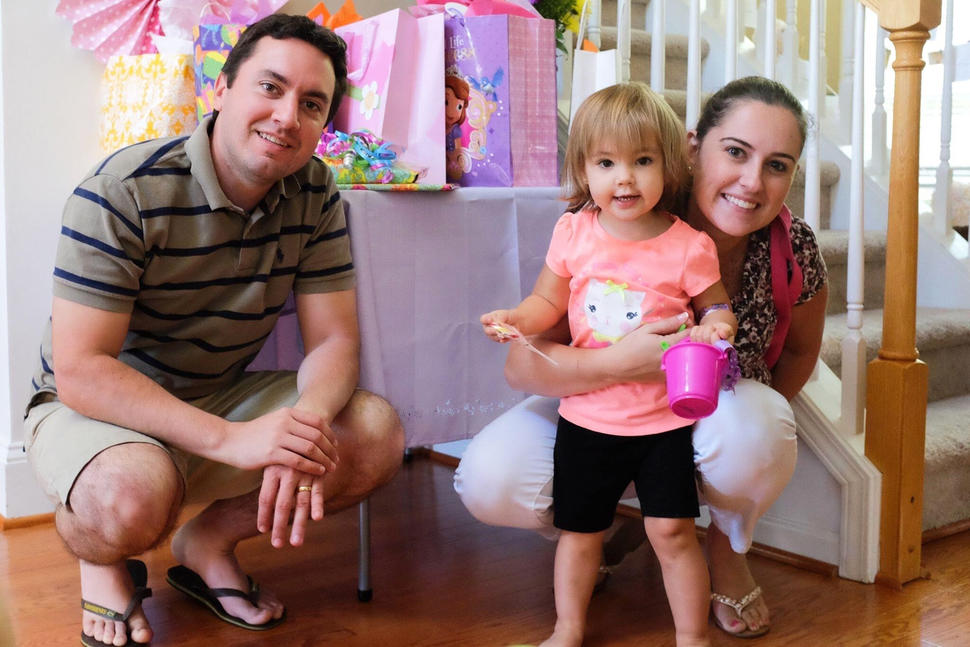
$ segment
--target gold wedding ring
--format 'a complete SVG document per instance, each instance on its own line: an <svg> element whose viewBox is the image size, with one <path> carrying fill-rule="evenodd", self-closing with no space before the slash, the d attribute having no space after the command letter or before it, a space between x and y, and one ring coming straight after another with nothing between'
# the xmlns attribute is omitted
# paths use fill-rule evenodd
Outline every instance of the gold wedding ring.
<svg viewBox="0 0 970 647"><path fill-rule="evenodd" d="M299 486L297 491L300 492L309 492L313 489L312 488L311 486L302 485L304 486Z"/></svg>

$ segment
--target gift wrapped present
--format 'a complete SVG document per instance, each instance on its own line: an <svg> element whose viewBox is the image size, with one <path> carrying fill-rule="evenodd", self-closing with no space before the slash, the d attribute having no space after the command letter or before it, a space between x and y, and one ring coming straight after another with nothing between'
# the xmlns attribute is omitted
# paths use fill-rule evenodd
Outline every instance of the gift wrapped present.
<svg viewBox="0 0 970 647"><path fill-rule="evenodd" d="M195 92L197 108L197 116L199 121L212 112L216 81L229 53L238 41L241 34L245 29L244 25L232 23L221 24L209 23L197 25L193 30L195 47L194 61L195 71Z"/></svg>
<svg viewBox="0 0 970 647"><path fill-rule="evenodd" d="M397 159L397 155L390 148L389 144L369 131L364 130L348 134L339 131L325 132L315 152L331 168L337 184L398 184L415 182L418 173L402 165Z"/></svg>
<svg viewBox="0 0 970 647"><path fill-rule="evenodd" d="M133 143L159 137L185 135L191 133L197 125L192 57L187 55L157 54L114 56L109 58L102 77L101 114L99 138L102 151L108 153Z"/></svg>

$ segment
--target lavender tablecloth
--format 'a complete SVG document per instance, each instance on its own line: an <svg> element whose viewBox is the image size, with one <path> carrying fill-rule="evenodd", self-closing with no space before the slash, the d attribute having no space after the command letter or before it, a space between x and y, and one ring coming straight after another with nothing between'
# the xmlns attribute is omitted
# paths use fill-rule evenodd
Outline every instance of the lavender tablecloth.
<svg viewBox="0 0 970 647"><path fill-rule="evenodd" d="M477 318L488 310L516 305L531 289L542 265L553 226L563 210L558 188L466 188L444 193L342 191L358 280L358 306L362 343L360 387L385 396L396 408L404 422L409 448L471 437L487 422L525 397L508 387L502 375L506 349L485 338ZM286 311L252 368L297 368L302 355L295 313Z"/></svg>

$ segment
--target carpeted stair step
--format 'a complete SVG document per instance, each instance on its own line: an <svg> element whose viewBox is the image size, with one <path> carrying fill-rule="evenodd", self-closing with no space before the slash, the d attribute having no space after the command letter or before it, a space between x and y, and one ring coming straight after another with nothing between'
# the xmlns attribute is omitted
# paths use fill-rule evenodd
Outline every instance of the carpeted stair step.
<svg viewBox="0 0 970 647"><path fill-rule="evenodd" d="M646 15L649 4L649 0L631 0L631 27L638 29L643 29L650 26L646 24ZM603 25L610 26L616 26L617 22L616 18L617 14L617 0L602 0L601 5L601 18Z"/></svg>
<svg viewBox="0 0 970 647"><path fill-rule="evenodd" d="M916 315L916 343L920 357L929 367L928 401L932 402L970 394L970 310L934 308L918 308ZM847 333L845 313L827 315L820 358L837 374L841 374L841 342ZM881 342L883 310L878 309L863 311L862 334L866 341L867 353L867 362L876 358Z"/></svg>
<svg viewBox="0 0 970 647"><path fill-rule="evenodd" d="M924 487L923 500L923 530L935 529L970 518L970 444L970 425L967 421L970 416L970 394L931 402L927 407Z"/></svg>
<svg viewBox="0 0 970 647"><path fill-rule="evenodd" d="M827 314L845 313L847 305L847 288L848 236L847 231L840 231L824 229L816 233L820 249L827 266L829 287ZM868 309L877 309L883 307L885 276L885 250L886 236L885 232L865 232L864 239L865 271L864 282L864 307Z"/></svg>
<svg viewBox="0 0 970 647"><path fill-rule="evenodd" d="M820 195L820 229L827 229L831 221L831 207L836 187L840 179L840 171L838 165L833 162L822 160L819 165ZM805 189L805 169L803 160L795 174L793 181L786 203L795 215L803 218Z"/></svg>

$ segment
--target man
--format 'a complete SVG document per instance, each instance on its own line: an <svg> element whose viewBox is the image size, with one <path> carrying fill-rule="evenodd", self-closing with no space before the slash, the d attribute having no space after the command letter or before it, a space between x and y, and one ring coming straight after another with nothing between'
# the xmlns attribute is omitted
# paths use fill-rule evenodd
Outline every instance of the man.
<svg viewBox="0 0 970 647"><path fill-rule="evenodd" d="M270 628L283 619L284 605L251 582L233 556L238 541L269 531L274 547L302 544L308 519L356 503L395 474L403 449L403 433L397 416L382 398L358 390L358 339L353 268L341 204L329 170L311 156L346 87L345 45L337 36L303 17L272 15L245 30L216 83L213 117L205 119L191 137L148 141L119 151L98 165L67 200L57 254L52 311L26 419L28 454L41 483L58 504L54 519L67 548L80 559L83 644L123 645L149 642L153 634L139 603L146 596L144 564L128 559L165 540L184 501L203 501L211 504L176 532L171 547L179 565L169 570L169 583L206 604L223 620L251 629ZM264 342L292 289L306 354L298 373L242 373Z"/></svg>

